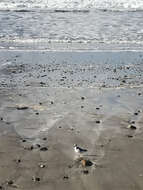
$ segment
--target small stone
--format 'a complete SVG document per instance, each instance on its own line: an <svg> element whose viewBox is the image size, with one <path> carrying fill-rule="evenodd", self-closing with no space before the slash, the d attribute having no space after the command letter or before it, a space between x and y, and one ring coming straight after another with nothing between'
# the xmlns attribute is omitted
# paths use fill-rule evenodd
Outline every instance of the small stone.
<svg viewBox="0 0 143 190"><path fill-rule="evenodd" d="M0 120L3 121L3 118L1 116Z"/></svg>
<svg viewBox="0 0 143 190"><path fill-rule="evenodd" d="M83 170L83 174L87 174L86 175L90 172L87 170Z"/></svg>
<svg viewBox="0 0 143 190"><path fill-rule="evenodd" d="M40 82L40 85L46 85L46 83L42 82Z"/></svg>
<svg viewBox="0 0 143 190"><path fill-rule="evenodd" d="M41 146L40 144L36 144L36 145L39 149Z"/></svg>
<svg viewBox="0 0 143 190"><path fill-rule="evenodd" d="M45 165L44 164L40 164L39 167L41 168L45 168Z"/></svg>
<svg viewBox="0 0 143 190"><path fill-rule="evenodd" d="M32 180L35 182L39 182L40 180L40 178L38 177L33 176Z"/></svg>
<svg viewBox="0 0 143 190"><path fill-rule="evenodd" d="M51 100L51 104L54 104L53 100L52 102Z"/></svg>
<svg viewBox="0 0 143 190"><path fill-rule="evenodd" d="M138 115L137 111L136 113L135 111L134 115Z"/></svg>
<svg viewBox="0 0 143 190"><path fill-rule="evenodd" d="M62 128L60 125L59 128Z"/></svg>
<svg viewBox="0 0 143 190"><path fill-rule="evenodd" d="M138 96L141 96L141 93L138 93Z"/></svg>
<svg viewBox="0 0 143 190"><path fill-rule="evenodd" d="M133 130L136 130L138 128L134 125L130 125L127 127Z"/></svg>
<svg viewBox="0 0 143 190"><path fill-rule="evenodd" d="M33 150L35 148L32 146L31 145L30 150Z"/></svg>
<svg viewBox="0 0 143 190"><path fill-rule="evenodd" d="M128 138L133 138L133 135L127 135Z"/></svg>
<svg viewBox="0 0 143 190"><path fill-rule="evenodd" d="M45 141L48 139L45 137L42 139Z"/></svg>
<svg viewBox="0 0 143 190"><path fill-rule="evenodd" d="M23 139L22 142L26 142L26 139Z"/></svg>
<svg viewBox="0 0 143 190"><path fill-rule="evenodd" d="M81 108L84 108L84 106L81 106Z"/></svg>
<svg viewBox="0 0 143 190"><path fill-rule="evenodd" d="M40 151L47 151L49 149L47 147L44 147L40 148Z"/></svg>
<svg viewBox="0 0 143 190"><path fill-rule="evenodd" d="M21 161L21 159L16 160L17 163L20 163Z"/></svg>
<svg viewBox="0 0 143 190"><path fill-rule="evenodd" d="M102 122L99 120L97 120L96 123L99 124Z"/></svg>
<svg viewBox="0 0 143 190"><path fill-rule="evenodd" d="M28 106L21 106L17 107L17 110L25 110L29 108Z"/></svg>
<svg viewBox="0 0 143 190"><path fill-rule="evenodd" d="M85 98L86 97L81 97L81 100L84 100Z"/></svg>
<svg viewBox="0 0 143 190"><path fill-rule="evenodd" d="M96 110L99 110L101 108L97 107L96 106Z"/></svg>
<svg viewBox="0 0 143 190"><path fill-rule="evenodd" d="M0 184L0 189L4 189L3 188Z"/></svg>
<svg viewBox="0 0 143 190"><path fill-rule="evenodd" d="M81 165L84 167L88 166L92 166L94 164L89 160L82 159L81 161Z"/></svg>
<svg viewBox="0 0 143 190"><path fill-rule="evenodd" d="M64 176L63 179L66 180L64 179L69 179L69 177L68 176Z"/></svg>
<svg viewBox="0 0 143 190"><path fill-rule="evenodd" d="M7 181L7 185L13 185L14 182L12 180L8 180L10 181Z"/></svg>
<svg viewBox="0 0 143 190"><path fill-rule="evenodd" d="M41 101L40 103L39 101L39 105L42 105Z"/></svg>
<svg viewBox="0 0 143 190"><path fill-rule="evenodd" d="M34 114L39 115L39 113L37 112Z"/></svg>

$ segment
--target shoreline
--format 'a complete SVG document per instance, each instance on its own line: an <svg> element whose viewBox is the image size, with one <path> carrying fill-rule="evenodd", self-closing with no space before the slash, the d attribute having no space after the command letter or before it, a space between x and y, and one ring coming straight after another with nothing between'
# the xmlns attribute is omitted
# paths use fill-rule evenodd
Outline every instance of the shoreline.
<svg viewBox="0 0 143 190"><path fill-rule="evenodd" d="M1 55L0 61L7 64L0 66L0 153L0 186L4 189L33 190L67 190L79 189L122 190L135 190L143 188L143 170L142 165L143 159L142 152L143 146L142 142L143 134L143 118L142 114L143 110L143 87L129 88L127 84L131 83L133 85L142 84L142 54L135 54L130 57L130 53L125 54L124 59L119 53L117 57L112 53L100 58L99 54L72 54L54 53L50 54L34 53L26 54L22 52L19 54L12 52L5 54ZM74 143L88 151L80 155L75 153L73 147ZM119 84L115 90L114 79L107 80L109 76L116 78L118 76L123 85ZM96 72L96 79L93 83L95 87L89 87L95 73ZM76 85L83 80L87 80L85 86L81 84ZM99 86L102 80L107 82ZM43 77L43 72L48 76ZM113 90L108 88L113 85ZM121 81L126 79L126 82Z"/></svg>

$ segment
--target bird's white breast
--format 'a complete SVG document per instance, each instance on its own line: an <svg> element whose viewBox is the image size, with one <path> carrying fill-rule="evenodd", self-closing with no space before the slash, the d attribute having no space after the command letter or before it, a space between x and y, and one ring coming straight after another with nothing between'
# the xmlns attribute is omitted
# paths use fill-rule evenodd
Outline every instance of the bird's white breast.
<svg viewBox="0 0 143 190"><path fill-rule="evenodd" d="M79 153L80 152L78 148L76 147L74 147L75 152Z"/></svg>

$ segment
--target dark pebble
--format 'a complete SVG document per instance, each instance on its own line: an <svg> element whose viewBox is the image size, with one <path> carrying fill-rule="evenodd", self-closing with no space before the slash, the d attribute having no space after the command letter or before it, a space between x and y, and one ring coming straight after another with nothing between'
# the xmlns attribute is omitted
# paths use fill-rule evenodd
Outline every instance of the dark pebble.
<svg viewBox="0 0 143 190"><path fill-rule="evenodd" d="M39 149L41 146L40 144L36 144L36 145Z"/></svg>
<svg viewBox="0 0 143 190"><path fill-rule="evenodd" d="M39 115L39 113L37 112L34 114Z"/></svg>
<svg viewBox="0 0 143 190"><path fill-rule="evenodd" d="M42 105L41 101L40 103L39 101L39 105Z"/></svg>
<svg viewBox="0 0 143 190"><path fill-rule="evenodd" d="M99 110L101 108L97 107L96 110Z"/></svg>
<svg viewBox="0 0 143 190"><path fill-rule="evenodd" d="M33 177L33 179L32 179L35 183L36 181L39 182L40 180L40 178L38 177Z"/></svg>
<svg viewBox="0 0 143 190"><path fill-rule="evenodd" d="M0 120L3 121L3 118L1 116Z"/></svg>
<svg viewBox="0 0 143 190"><path fill-rule="evenodd" d="M42 139L45 141L48 139L45 137Z"/></svg>
<svg viewBox="0 0 143 190"><path fill-rule="evenodd" d="M88 174L90 172L87 170L83 170L83 174Z"/></svg>
<svg viewBox="0 0 143 190"><path fill-rule="evenodd" d="M21 163L21 160L19 159L15 162L20 163Z"/></svg>
<svg viewBox="0 0 143 190"><path fill-rule="evenodd" d="M47 151L49 149L47 147L44 147L40 148L40 151Z"/></svg>
<svg viewBox="0 0 143 190"><path fill-rule="evenodd" d="M31 145L30 150L33 150L35 148L32 146Z"/></svg>
<svg viewBox="0 0 143 190"><path fill-rule="evenodd" d="M46 85L46 83L42 82L40 82L40 85Z"/></svg>
<svg viewBox="0 0 143 190"><path fill-rule="evenodd" d="M137 127L133 125L130 125L130 129L135 130L137 129Z"/></svg>
<svg viewBox="0 0 143 190"><path fill-rule="evenodd" d="M128 138L132 138L134 136L132 135L127 135Z"/></svg>
<svg viewBox="0 0 143 190"><path fill-rule="evenodd" d="M9 185L12 185L14 183L11 179L10 181L7 181L8 186Z"/></svg>
<svg viewBox="0 0 143 190"><path fill-rule="evenodd" d="M97 120L96 123L99 124L101 123L100 120Z"/></svg>
<svg viewBox="0 0 143 190"><path fill-rule="evenodd" d="M69 179L69 177L68 176L64 176L63 179Z"/></svg>
<svg viewBox="0 0 143 190"><path fill-rule="evenodd" d="M81 108L84 108L84 106L81 106Z"/></svg>
<svg viewBox="0 0 143 190"><path fill-rule="evenodd" d="M60 125L59 128L62 128Z"/></svg>
<svg viewBox="0 0 143 190"><path fill-rule="evenodd" d="M138 96L141 96L141 93L138 93Z"/></svg>
<svg viewBox="0 0 143 190"><path fill-rule="evenodd" d="M24 107L17 107L17 110L25 110L29 108L26 106L22 106Z"/></svg>
<svg viewBox="0 0 143 190"><path fill-rule="evenodd" d="M4 189L3 188L0 184L0 189Z"/></svg>
<svg viewBox="0 0 143 190"><path fill-rule="evenodd" d="M84 100L85 98L86 97L81 97L81 100Z"/></svg>
<svg viewBox="0 0 143 190"><path fill-rule="evenodd" d="M138 115L137 111L136 113L135 111L134 115Z"/></svg>
<svg viewBox="0 0 143 190"><path fill-rule="evenodd" d="M22 142L26 142L25 138L24 140L23 138Z"/></svg>
<svg viewBox="0 0 143 190"><path fill-rule="evenodd" d="M54 104L53 100L52 102L51 100L51 104Z"/></svg>

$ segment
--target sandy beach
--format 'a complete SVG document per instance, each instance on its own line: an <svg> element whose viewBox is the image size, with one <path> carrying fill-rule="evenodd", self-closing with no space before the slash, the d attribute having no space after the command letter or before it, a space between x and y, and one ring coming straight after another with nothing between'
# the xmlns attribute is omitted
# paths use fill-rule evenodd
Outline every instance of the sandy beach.
<svg viewBox="0 0 143 190"><path fill-rule="evenodd" d="M143 188L143 127L143 93L142 52L88 52L84 53L80 52L46 52L6 51L1 51L0 54L0 189L37 190L142 190ZM76 153L73 147L76 143L79 147L88 150L82 153Z"/></svg>

